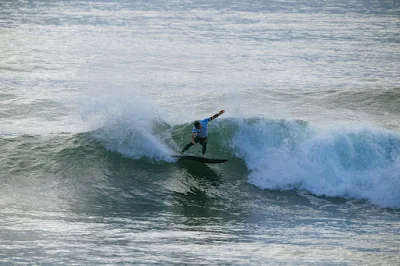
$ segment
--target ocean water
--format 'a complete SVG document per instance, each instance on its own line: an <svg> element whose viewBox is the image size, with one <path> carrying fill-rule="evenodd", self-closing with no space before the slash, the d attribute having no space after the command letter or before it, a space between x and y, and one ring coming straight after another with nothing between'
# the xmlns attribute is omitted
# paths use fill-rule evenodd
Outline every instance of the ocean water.
<svg viewBox="0 0 400 266"><path fill-rule="evenodd" d="M137 264L164 265L186 264L199 265L399 265L400 259L400 6L398 1L383 0L279 1L218 1L202 0L130 1L116 0L82 1L0 1L0 265L129 265ZM209 124L208 157L229 159L227 163L209 165L186 161L176 161L173 157L190 139L193 121L211 116L223 108L227 112ZM201 145L189 149L188 154L200 155Z"/></svg>

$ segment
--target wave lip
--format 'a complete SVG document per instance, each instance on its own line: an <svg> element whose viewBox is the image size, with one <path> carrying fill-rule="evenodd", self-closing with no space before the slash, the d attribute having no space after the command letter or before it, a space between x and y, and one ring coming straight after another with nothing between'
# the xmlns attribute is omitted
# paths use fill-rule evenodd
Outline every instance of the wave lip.
<svg viewBox="0 0 400 266"><path fill-rule="evenodd" d="M256 121L246 120L239 122L241 126L231 140L237 156L245 160L247 166L251 172L249 177L250 183L264 189L304 189L314 194L332 197L342 197L366 200L381 207L400 208L400 137L391 132L366 128L362 129L348 129L326 130L314 128L301 121L274 121L260 119Z"/></svg>

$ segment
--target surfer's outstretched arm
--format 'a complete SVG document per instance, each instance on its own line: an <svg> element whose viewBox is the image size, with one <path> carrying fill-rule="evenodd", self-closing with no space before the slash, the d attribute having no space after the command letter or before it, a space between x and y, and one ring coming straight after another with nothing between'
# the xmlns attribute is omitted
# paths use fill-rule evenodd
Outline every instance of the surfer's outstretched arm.
<svg viewBox="0 0 400 266"><path fill-rule="evenodd" d="M226 110L221 110L220 112L216 114L209 118L211 118L211 120L213 120L224 113L225 111Z"/></svg>

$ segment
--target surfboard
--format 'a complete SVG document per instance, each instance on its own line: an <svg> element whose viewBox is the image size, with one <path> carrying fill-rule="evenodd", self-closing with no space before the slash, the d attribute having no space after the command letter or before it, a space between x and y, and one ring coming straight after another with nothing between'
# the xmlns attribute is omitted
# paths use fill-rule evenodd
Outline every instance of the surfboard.
<svg viewBox="0 0 400 266"><path fill-rule="evenodd" d="M179 160L188 160L200 162L205 163L223 163L229 160L227 159L219 159L209 158L198 156L181 155L173 156L173 157L178 159Z"/></svg>

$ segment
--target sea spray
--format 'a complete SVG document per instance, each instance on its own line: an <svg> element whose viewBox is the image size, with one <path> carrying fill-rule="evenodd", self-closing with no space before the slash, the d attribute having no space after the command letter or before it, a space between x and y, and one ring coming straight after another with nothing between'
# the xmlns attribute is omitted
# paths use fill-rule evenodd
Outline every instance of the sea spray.
<svg viewBox="0 0 400 266"><path fill-rule="evenodd" d="M145 95L137 90L130 88L119 88L111 93L107 90L102 90L100 86L100 90L93 91L91 97L86 98L84 103L81 109L82 117L87 123L91 125L93 137L102 142L107 149L118 152L128 157L136 159L143 157L151 158L149 159L172 161L170 154L173 152L153 133L154 125L160 119L157 112Z"/></svg>

